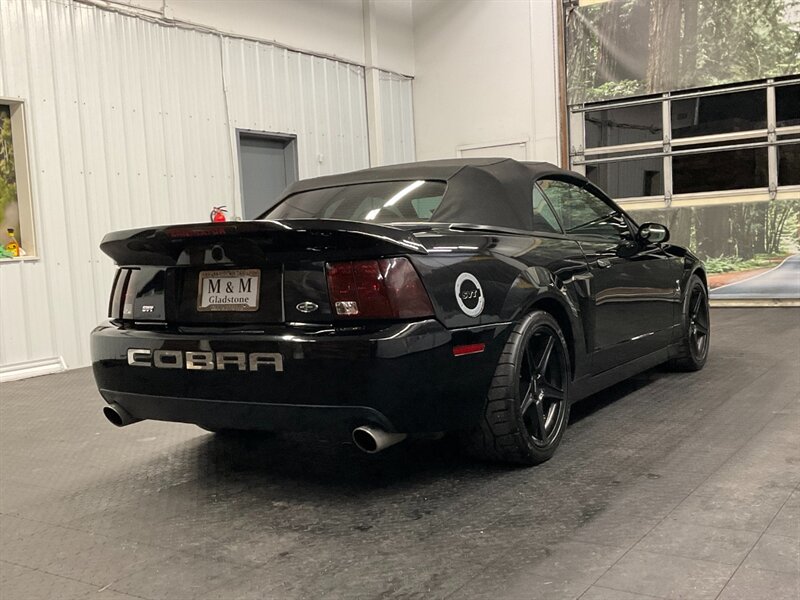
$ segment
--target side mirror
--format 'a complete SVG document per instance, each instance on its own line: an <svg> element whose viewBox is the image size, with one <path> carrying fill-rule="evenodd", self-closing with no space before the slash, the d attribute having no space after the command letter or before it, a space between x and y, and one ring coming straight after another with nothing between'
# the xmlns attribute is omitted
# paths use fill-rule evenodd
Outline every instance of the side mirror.
<svg viewBox="0 0 800 600"><path fill-rule="evenodd" d="M640 241L647 244L656 244L663 243L669 240L670 234L666 226L655 223L644 223L638 228L637 236Z"/></svg>

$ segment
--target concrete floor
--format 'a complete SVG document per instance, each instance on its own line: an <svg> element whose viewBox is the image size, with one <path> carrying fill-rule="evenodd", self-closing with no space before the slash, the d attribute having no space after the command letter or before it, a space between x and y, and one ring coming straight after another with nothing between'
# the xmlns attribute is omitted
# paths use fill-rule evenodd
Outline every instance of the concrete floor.
<svg viewBox="0 0 800 600"><path fill-rule="evenodd" d="M296 438L225 440L187 425L146 422L116 430L103 419L89 369L2 385L0 408L0 597L4 600L54 599L415 598L643 599L662 598L775 600L800 596L800 309L714 309L712 355L704 372L678 375L655 369L576 406L562 446L552 461L530 470L470 463L444 442L404 444L371 458L345 446Z"/></svg>

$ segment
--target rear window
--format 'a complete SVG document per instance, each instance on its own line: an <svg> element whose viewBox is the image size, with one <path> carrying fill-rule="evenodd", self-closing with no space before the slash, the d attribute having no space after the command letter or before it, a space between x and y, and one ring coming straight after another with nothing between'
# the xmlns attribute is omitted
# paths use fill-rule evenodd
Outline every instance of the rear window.
<svg viewBox="0 0 800 600"><path fill-rule="evenodd" d="M270 219L315 218L339 219L379 223L419 222L429 221L441 202L446 188L445 182L437 181L416 180L411 181L374 182L305 191L292 195L268 212L264 217Z"/></svg>

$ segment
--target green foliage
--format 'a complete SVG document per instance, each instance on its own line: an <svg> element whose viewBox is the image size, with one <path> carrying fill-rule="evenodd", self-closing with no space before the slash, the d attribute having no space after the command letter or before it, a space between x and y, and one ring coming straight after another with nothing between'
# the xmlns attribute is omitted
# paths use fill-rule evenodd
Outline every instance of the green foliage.
<svg viewBox="0 0 800 600"><path fill-rule="evenodd" d="M751 259L746 260L735 256L722 256L705 259L704 263L709 274L731 272L776 266L778 260L786 255L781 254L776 255L758 255Z"/></svg>
<svg viewBox="0 0 800 600"><path fill-rule="evenodd" d="M800 31L787 20L788 16L796 13L799 2L792 0L699 0L697 69L699 77L697 84L707 84L763 78L800 72Z"/></svg>
<svg viewBox="0 0 800 600"><path fill-rule="evenodd" d="M16 177L13 146L11 134L11 126L10 113L5 106L0 107L0 223L4 220L6 207L13 203L17 203Z"/></svg>
<svg viewBox="0 0 800 600"><path fill-rule="evenodd" d="M780 201L743 203L702 207L684 207L675 209L634 211L633 216L640 223L649 221L663 223L669 228L672 242L688 247L705 261L710 263L715 272L757 267L768 257L780 256L800 251L800 200L778 200Z"/></svg>
<svg viewBox="0 0 800 600"><path fill-rule="evenodd" d="M674 82L673 90L754 80L800 73L800 0L616 0L612 2L568 9L566 51L569 104L610 99L664 90L648 73L648 59L670 59L679 72L669 74L668 79ZM675 27L654 26L658 8L669 2L680 2L679 24Z"/></svg>
<svg viewBox="0 0 800 600"><path fill-rule="evenodd" d="M640 94L644 92L644 86L642 81L630 79L606 82L598 86L592 87L586 90L586 101L597 101L612 98L632 96Z"/></svg>

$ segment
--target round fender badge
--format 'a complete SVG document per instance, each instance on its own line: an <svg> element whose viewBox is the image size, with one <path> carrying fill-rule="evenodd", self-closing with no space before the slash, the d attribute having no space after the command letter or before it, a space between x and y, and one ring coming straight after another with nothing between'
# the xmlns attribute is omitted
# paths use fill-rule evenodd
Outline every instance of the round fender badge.
<svg viewBox="0 0 800 600"><path fill-rule="evenodd" d="M296 309L301 312L306 313L310 313L315 311L319 308L317 304L313 302L309 301L305 301L296 305Z"/></svg>
<svg viewBox="0 0 800 600"><path fill-rule="evenodd" d="M484 297L482 287L477 279L474 275L465 272L459 275L455 284L455 294L457 302L461 310L467 315L471 317L477 317L482 313L484 306Z"/></svg>

